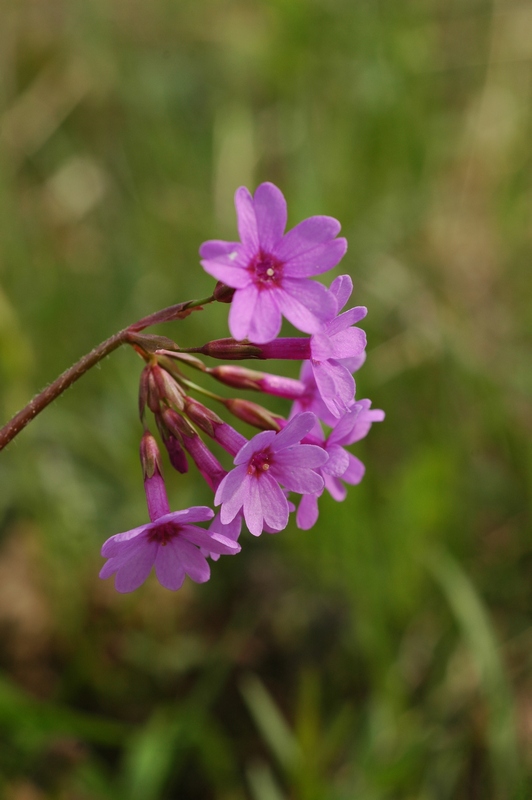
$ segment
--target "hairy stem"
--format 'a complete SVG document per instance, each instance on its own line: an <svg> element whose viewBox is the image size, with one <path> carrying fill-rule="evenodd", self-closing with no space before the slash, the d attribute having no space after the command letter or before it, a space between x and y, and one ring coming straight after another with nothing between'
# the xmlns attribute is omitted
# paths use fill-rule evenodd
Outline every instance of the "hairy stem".
<svg viewBox="0 0 532 800"><path fill-rule="evenodd" d="M193 300L172 306L145 317L110 337L84 356L49 385L39 393L0 430L0 451L12 441L28 423L84 374L117 348L126 343L134 344L134 338L131 334L137 333L154 324L183 318L193 311L213 301L215 297L211 296L201 300Z"/></svg>

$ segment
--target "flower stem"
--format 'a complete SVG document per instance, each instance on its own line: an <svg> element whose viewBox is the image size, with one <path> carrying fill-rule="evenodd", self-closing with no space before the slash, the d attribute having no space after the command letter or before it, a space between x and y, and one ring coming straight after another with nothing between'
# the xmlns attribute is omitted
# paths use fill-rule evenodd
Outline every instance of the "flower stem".
<svg viewBox="0 0 532 800"><path fill-rule="evenodd" d="M183 318L196 309L200 309L205 305L214 301L214 296L199 300L193 300L174 305L143 318L115 334L96 347L63 373L54 381L38 394L0 430L0 451L15 438L28 423L84 374L112 352L125 343L134 344L132 334L139 332L151 325Z"/></svg>

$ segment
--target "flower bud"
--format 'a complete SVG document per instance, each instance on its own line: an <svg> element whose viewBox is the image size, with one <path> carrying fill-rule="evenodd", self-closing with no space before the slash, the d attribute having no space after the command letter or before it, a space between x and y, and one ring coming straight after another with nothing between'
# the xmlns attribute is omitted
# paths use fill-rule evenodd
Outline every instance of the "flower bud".
<svg viewBox="0 0 532 800"><path fill-rule="evenodd" d="M146 430L141 438L140 449L140 455L144 478L145 480L150 478L157 473L162 474L160 458L160 452L156 440L150 432Z"/></svg>
<svg viewBox="0 0 532 800"><path fill-rule="evenodd" d="M215 426L223 424L223 420L214 412L198 401L190 397L186 397L184 405L185 412L189 419L197 425L203 431L213 438L215 437Z"/></svg>
<svg viewBox="0 0 532 800"><path fill-rule="evenodd" d="M160 399L167 403L171 408L179 411L183 411L185 393L173 377L166 371L157 365L153 367L154 377Z"/></svg>
<svg viewBox="0 0 532 800"><path fill-rule="evenodd" d="M235 292L234 288L228 286L219 280L216 285L214 290L213 295L216 301L223 303L231 303Z"/></svg>
<svg viewBox="0 0 532 800"><path fill-rule="evenodd" d="M220 359L229 360L237 360L259 358L264 358L261 354L261 346L243 342L239 342L231 338L226 338L215 340L207 343L200 348L195 349L195 352L199 352L205 355Z"/></svg>
<svg viewBox="0 0 532 800"><path fill-rule="evenodd" d="M261 430L272 430L279 431L281 428L278 417L265 408L253 402L238 398L232 398L224 400L224 404L229 411L239 419Z"/></svg>

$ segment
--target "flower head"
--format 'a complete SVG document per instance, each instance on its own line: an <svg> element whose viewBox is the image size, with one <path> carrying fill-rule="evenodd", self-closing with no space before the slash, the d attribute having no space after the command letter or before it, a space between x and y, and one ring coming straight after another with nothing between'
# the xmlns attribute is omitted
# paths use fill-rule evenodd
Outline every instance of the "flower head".
<svg viewBox="0 0 532 800"><path fill-rule="evenodd" d="M326 462L328 457L322 447L310 444L299 444L314 425L317 418L311 412L296 416L280 432L264 431L253 437L239 452L234 460L235 467L221 482L215 495L215 505L221 505L220 520L225 525L232 521L241 509L248 528L257 537L266 527L278 532L287 526L289 511L289 505L281 486L288 490L300 493L317 492L323 488L324 481L315 470Z"/></svg>
<svg viewBox="0 0 532 800"><path fill-rule="evenodd" d="M327 216L314 216L303 221L285 234L287 215L286 202L280 190L271 183L261 183L253 197L245 187L240 187L234 196L241 242L207 241L200 247L201 263L205 270L218 280L235 289L229 316L229 325L232 336L238 340L247 339L259 344L271 341L280 333L282 315L301 331L314 334L335 312L335 298L323 285L308 279L335 267L346 252L347 244L345 238L336 238L340 230L339 221Z"/></svg>
<svg viewBox="0 0 532 800"><path fill-rule="evenodd" d="M240 547L237 543L217 533L197 528L193 523L209 521L215 514L209 507L193 507L182 511L170 512L164 481L160 471L157 445L151 434L145 432L141 446L141 456L145 476L144 480L150 523L110 537L102 546L102 556L109 559L100 572L103 579L115 574L115 585L118 592L131 592L140 586L146 579L154 565L158 580L167 589L176 590L181 587L187 574L194 581L201 584L210 578L210 569L204 553L231 554L239 553Z"/></svg>
<svg viewBox="0 0 532 800"><path fill-rule="evenodd" d="M365 465L345 448L366 436L373 422L383 421L385 414L381 409L370 409L371 401L365 399L355 403L352 409L339 420L326 439L322 431L315 426L309 439L313 441L317 440L329 455L327 462L317 470L324 479L324 487L336 501L341 501L345 499L347 491L344 483L355 485L361 482L365 472ZM324 489L318 492L308 493L301 498L296 517L298 528L309 529L314 525L318 517L318 499Z"/></svg>

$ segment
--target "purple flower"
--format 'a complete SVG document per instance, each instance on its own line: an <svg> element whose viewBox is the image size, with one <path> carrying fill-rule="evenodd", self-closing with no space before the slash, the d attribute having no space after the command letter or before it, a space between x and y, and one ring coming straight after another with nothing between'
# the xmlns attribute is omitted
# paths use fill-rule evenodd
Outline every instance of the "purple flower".
<svg viewBox="0 0 532 800"><path fill-rule="evenodd" d="M264 431L253 437L239 452L234 460L235 467L221 482L215 495L215 505L221 505L220 518L222 524L226 525L234 519L241 509L248 528L253 535L258 536L266 527L275 532L286 528L289 512L289 505L281 485L287 490L303 494L319 492L325 483L315 470L327 461L328 456L322 447L310 444L300 444L301 440L314 426L316 419L315 414L305 413L293 418L280 432Z"/></svg>
<svg viewBox="0 0 532 800"><path fill-rule="evenodd" d="M373 422L383 421L385 414L381 409L370 409L371 401L364 399L356 403L351 410L344 415L326 439L320 429L316 437L316 426L308 440L317 441L327 452L329 459L318 471L324 480L324 487L336 501L343 501L347 493L344 483L355 485L361 482L365 472L364 464L359 459L344 448L366 436ZM307 530L314 525L318 517L318 499L323 490L307 494L301 498L296 517L296 522L299 528Z"/></svg>
<svg viewBox="0 0 532 800"><path fill-rule="evenodd" d="M253 198L245 187L240 187L234 196L241 242L207 241L200 248L201 263L205 270L218 280L235 289L229 316L229 326L232 336L238 340L248 339L259 344L273 341L280 331L282 315L301 331L314 334L335 312L335 298L323 285L308 279L335 267L346 252L347 244L345 238L336 238L340 230L339 221L327 216L315 216L307 219L285 234L287 217L286 202L280 190L271 183L263 183L257 189Z"/></svg>
<svg viewBox="0 0 532 800"><path fill-rule="evenodd" d="M351 372L360 365L366 345L366 334L359 328L353 326L367 315L367 308L360 306L348 310L325 323L321 331L311 336L311 362L314 378L323 402L334 417L339 418L354 404L355 390L355 382ZM342 275L335 279L331 287L331 292L337 300L339 311L344 306L352 292L352 279L347 275Z"/></svg>
<svg viewBox="0 0 532 800"><path fill-rule="evenodd" d="M170 512L164 482L158 469L152 476L145 479L146 495L151 522L123 533L112 536L102 546L101 555L109 559L100 572L100 578L105 579L116 573L115 584L117 591L124 593L137 589L146 579L154 565L158 580L166 589L177 590L183 583L186 575L199 584L210 578L210 568L203 553L236 554L241 548L236 542L218 534L195 527L192 523L202 522L212 519L214 513L209 507L193 507L184 511Z"/></svg>

